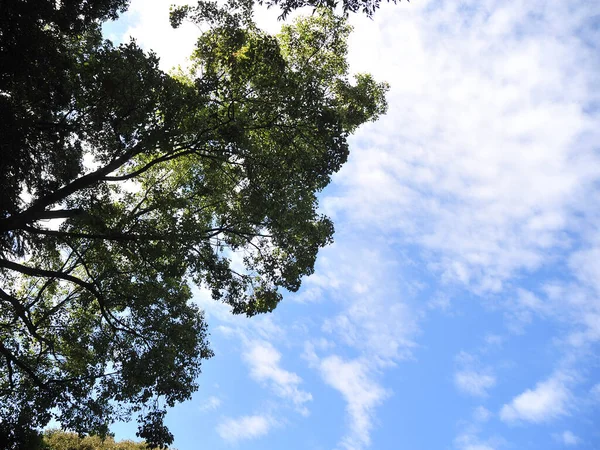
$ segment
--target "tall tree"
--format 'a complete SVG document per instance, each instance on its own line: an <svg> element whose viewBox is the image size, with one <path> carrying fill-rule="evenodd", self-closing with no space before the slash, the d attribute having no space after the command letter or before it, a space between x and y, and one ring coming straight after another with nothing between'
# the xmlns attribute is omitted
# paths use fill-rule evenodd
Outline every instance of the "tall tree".
<svg viewBox="0 0 600 450"><path fill-rule="evenodd" d="M0 97L2 158L0 168L0 441L23 447L53 416L67 429L80 433L106 434L110 423L137 415L140 436L153 445L167 445L174 439L163 423L166 408L189 398L196 389L201 360L211 356L203 314L192 300L190 282L209 289L214 299L229 304L233 313L251 315L273 310L281 298L281 289L298 290L302 276L312 273L318 249L332 241L333 223L317 212L317 194L347 159L349 133L385 111L385 85L364 74L349 80L345 44L351 27L326 9L286 27L275 37L260 31L251 20L251 1L232 0L225 9L212 2L173 11L172 22L175 27L185 18L210 25L200 37L189 69L170 75L159 70L156 56L144 53L133 41L116 47L101 37L99 24L125 6L124 1L108 0L98 2L45 2L46 10L23 10L24 1L4 4L0 46ZM16 53L21 39L26 52L17 71ZM244 268L231 264L233 252L243 254Z"/></svg>

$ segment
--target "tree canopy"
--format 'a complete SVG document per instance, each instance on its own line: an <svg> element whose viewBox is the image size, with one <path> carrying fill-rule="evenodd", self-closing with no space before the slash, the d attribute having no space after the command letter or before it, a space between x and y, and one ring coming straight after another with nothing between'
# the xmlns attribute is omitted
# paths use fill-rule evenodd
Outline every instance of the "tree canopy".
<svg viewBox="0 0 600 450"><path fill-rule="evenodd" d="M149 450L145 442L135 442L130 440L116 441L110 436L104 438L97 436L86 436L82 437L75 433L71 433L58 430L50 430L44 432L41 438L40 445L40 449L45 450Z"/></svg>
<svg viewBox="0 0 600 450"><path fill-rule="evenodd" d="M372 17L381 4L381 0L342 0L340 3L340 0L259 0L259 4L264 4L269 7L274 6L278 6L282 12L281 17L285 18L292 10L303 7L326 8L333 10L339 8L344 14L360 12L365 13L368 17ZM388 0L386 1L395 3L402 0Z"/></svg>
<svg viewBox="0 0 600 450"><path fill-rule="evenodd" d="M0 19L0 430L0 440L13 448L25 447L52 418L76 433L106 435L111 422L137 417L140 437L152 445L165 446L174 439L163 423L166 408L189 398L196 389L202 360L210 357L206 321L192 298L192 283L210 290L214 299L230 305L233 313L251 315L271 311L281 299L281 289L298 290L302 277L312 273L318 249L332 241L333 227L330 219L318 213L317 195L348 157L348 134L384 112L386 86L365 73L349 78L346 43L350 30L344 19L325 9L285 27L276 37L259 30L252 21L250 1L231 0L225 8L209 1L171 13L174 27L186 19L210 25L199 37L189 68L168 74L159 69L157 56L143 52L134 41L118 45L102 39L100 25L126 7L126 0L72 1L3 1ZM243 256L243 268L231 262L234 252Z"/></svg>

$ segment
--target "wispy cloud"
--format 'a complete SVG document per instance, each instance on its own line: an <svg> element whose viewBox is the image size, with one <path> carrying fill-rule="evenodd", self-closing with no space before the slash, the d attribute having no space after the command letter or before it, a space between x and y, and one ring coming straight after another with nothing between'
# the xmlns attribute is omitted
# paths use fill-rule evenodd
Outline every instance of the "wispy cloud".
<svg viewBox="0 0 600 450"><path fill-rule="evenodd" d="M502 440L498 439L483 440L479 435L477 427L468 427L467 430L457 436L454 442L456 448L463 450L497 450L500 446Z"/></svg>
<svg viewBox="0 0 600 450"><path fill-rule="evenodd" d="M280 365L281 355L270 342L262 340L255 340L247 343L243 358L250 368L250 376L258 382L269 385L278 396L286 400L290 400L298 411L304 415L308 415L309 411L305 404L313 398L311 394L299 388L302 380L297 374L283 369Z"/></svg>
<svg viewBox="0 0 600 450"><path fill-rule="evenodd" d="M461 391L470 395L482 397L487 395L487 390L496 385L496 377L488 373L470 370L455 372L454 381L457 388Z"/></svg>
<svg viewBox="0 0 600 450"><path fill-rule="evenodd" d="M402 265L390 258L386 251L387 243L366 237L342 232L338 236L335 244L324 251L324 262L319 261L317 271L321 276L317 286L327 298L335 302L337 311L323 320L320 330L327 339L312 338L305 353L310 365L318 371L324 382L339 392L346 402L347 430L339 445L346 450L362 449L369 445L377 407L389 396L389 392L380 382L382 371L410 358L415 347L414 339L418 332L420 316L411 303L415 287L402 278ZM321 343L335 341L335 347ZM347 351L356 356L347 357Z"/></svg>
<svg viewBox="0 0 600 450"><path fill-rule="evenodd" d="M213 411L217 409L221 406L221 399L215 396L211 396L205 400L200 406L199 409L204 412L211 411Z"/></svg>
<svg viewBox="0 0 600 450"><path fill-rule="evenodd" d="M370 364L363 360L345 360L338 356L330 356L319 361L319 370L325 382L341 393L347 404L347 411L349 419L349 434L343 438L340 444L345 450L356 450L364 448L370 444L370 433L373 426L373 418L375 411L375 407L382 403L389 393L383 387L374 380L369 368Z"/></svg>
<svg viewBox="0 0 600 450"><path fill-rule="evenodd" d="M494 450L497 448L485 443L480 443L475 436L469 435L461 435L456 439L455 443L459 449L464 450Z"/></svg>
<svg viewBox="0 0 600 450"><path fill-rule="evenodd" d="M410 303L411 293L415 288L402 277L403 267L386 252L387 242L346 233L339 233L337 243L323 251L326 258L324 266L319 262L317 269L323 276L335 281L326 289L327 296L336 300L339 309L337 313L324 320L321 329L337 341L358 351L365 357L371 358L379 365L384 365L410 357L418 329L419 314Z"/></svg>
<svg viewBox="0 0 600 450"><path fill-rule="evenodd" d="M462 350L455 358L459 368L454 375L454 383L456 388L462 392L477 397L484 397L488 395L488 390L496 385L496 378L490 368L481 368L478 357Z"/></svg>
<svg viewBox="0 0 600 450"><path fill-rule="evenodd" d="M264 436L269 433L276 424L276 422L272 417L263 415L251 415L234 418L226 418L217 425L216 431L222 439L230 443L236 443L240 441L254 439Z"/></svg>
<svg viewBox="0 0 600 450"><path fill-rule="evenodd" d="M510 403L504 405L500 412L500 418L506 422L513 422L522 421L536 423L548 422L561 416L568 414L569 406L571 399L571 393L567 385L567 378L561 374L557 374L544 381L538 383L534 389L528 389L514 398Z"/></svg>
<svg viewBox="0 0 600 450"><path fill-rule="evenodd" d="M478 406L475 410L473 414L473 417L476 422L481 423L487 422L493 415L491 411L490 411L486 408L482 406Z"/></svg>
<svg viewBox="0 0 600 450"><path fill-rule="evenodd" d="M561 433L554 436L556 440L567 446L576 446L580 444L581 443L581 439L572 432L570 430L566 430Z"/></svg>
<svg viewBox="0 0 600 450"><path fill-rule="evenodd" d="M483 425L487 423L494 415L485 407L479 405L473 412L471 420L465 421L460 424L462 429L454 441L454 446L461 450L496 450L504 446L505 440L496 436L486 439L481 436Z"/></svg>

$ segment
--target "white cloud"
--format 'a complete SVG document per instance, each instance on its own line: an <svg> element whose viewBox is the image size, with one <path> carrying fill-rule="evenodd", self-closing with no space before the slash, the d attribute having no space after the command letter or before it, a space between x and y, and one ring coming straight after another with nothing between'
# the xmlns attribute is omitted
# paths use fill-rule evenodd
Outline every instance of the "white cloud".
<svg viewBox="0 0 600 450"><path fill-rule="evenodd" d="M507 323L508 327L513 333L522 334L525 330L526 326L532 321L534 317L546 317L554 315L557 311L554 302L548 298L541 297L526 289L517 288L511 299L505 303Z"/></svg>
<svg viewBox="0 0 600 450"><path fill-rule="evenodd" d="M499 335L491 334L485 336L485 342L488 347L494 347L496 348L501 347L505 340L505 338Z"/></svg>
<svg viewBox="0 0 600 450"><path fill-rule="evenodd" d="M572 254L569 261L569 266L580 280L587 285L591 286L596 292L600 294L600 247L594 247L588 249L579 251Z"/></svg>
<svg viewBox="0 0 600 450"><path fill-rule="evenodd" d="M226 418L217 425L216 431L222 439L230 443L236 443L240 441L254 439L264 436L277 424L270 416L258 415L252 415L250 416L244 416L237 418Z"/></svg>
<svg viewBox="0 0 600 450"><path fill-rule="evenodd" d="M487 422L493 415L491 411L490 411L486 408L482 406L478 406L475 410L473 414L473 417L475 421L480 423Z"/></svg>
<svg viewBox="0 0 600 450"><path fill-rule="evenodd" d="M506 281L521 270L532 271L553 260L553 254L570 245L564 229L577 218L577 210L587 202L585 195L600 176L595 149L598 133L598 119L583 112L594 96L596 66L590 49L572 36L593 7L586 5L575 7L556 1L521 4L473 1L461 2L461 10L472 12L464 15L448 2L420 2L419 6L383 9L375 24L361 17L352 17L358 28L351 45L353 67L358 71L370 71L392 83L389 115L358 133L350 161L335 180L344 190L324 200L325 209L368 229L379 227L384 233L398 232L430 252L429 260L447 280L463 283L478 291L500 291Z"/></svg>
<svg viewBox="0 0 600 450"><path fill-rule="evenodd" d="M569 430L567 430L557 436L558 440L567 446L577 446L581 441L581 439L572 432Z"/></svg>
<svg viewBox="0 0 600 450"><path fill-rule="evenodd" d="M326 291L329 297L337 300L341 307L338 313L323 322L322 330L328 334L336 337L338 341L359 351L365 357L371 358L376 365L388 365L396 361L410 357L414 346L413 340L418 331L418 314L409 302L412 286L402 278L402 266L391 258L387 251L388 243L351 235L339 233L336 244L324 250L327 262L323 267L319 262L317 269L322 276L333 281Z"/></svg>
<svg viewBox="0 0 600 450"><path fill-rule="evenodd" d="M490 368L481 368L478 357L471 353L465 351L461 351L455 356L455 360L459 368L454 375L454 381L455 387L463 393L478 397L484 397L488 395L488 390L495 386L497 381L495 376Z"/></svg>
<svg viewBox="0 0 600 450"><path fill-rule="evenodd" d="M488 373L471 370L466 370L455 373L454 380L456 387L461 391L470 395L482 397L487 395L487 390L496 385L496 378L492 375Z"/></svg>
<svg viewBox="0 0 600 450"><path fill-rule="evenodd" d="M468 430L457 437L454 442L455 446L461 450L495 450L498 448L494 439L488 442L486 442L481 440L475 430Z"/></svg>
<svg viewBox="0 0 600 450"><path fill-rule="evenodd" d="M490 446L490 445L483 443L465 443L463 444L459 444L459 448L463 450L495 450L495 448Z"/></svg>
<svg viewBox="0 0 600 450"><path fill-rule="evenodd" d="M257 381L263 383L270 385L274 392L280 397L291 401L301 414L306 415L309 413L304 403L312 400L312 395L304 390L298 389L303 380L295 373L285 370L280 367L281 354L275 349L271 343L263 340L248 341L243 357L245 361L250 367L250 376Z"/></svg>
<svg viewBox="0 0 600 450"><path fill-rule="evenodd" d="M427 305L429 309L445 312L449 310L451 306L451 298L446 295L442 294L438 294L428 301Z"/></svg>
<svg viewBox="0 0 600 450"><path fill-rule="evenodd" d="M353 302L344 310L334 317L325 321L322 329L328 333L335 333L338 339L348 345L361 350L366 354L370 354L375 359L380 359L380 364L388 364L392 361L410 356L414 345L412 338L416 328L414 316L406 304L382 301L376 298L369 298L371 294L366 294L361 301Z"/></svg>
<svg viewBox="0 0 600 450"><path fill-rule="evenodd" d="M211 411L213 411L217 409L221 406L221 399L215 396L211 396L205 400L200 406L199 409L204 412Z"/></svg>
<svg viewBox="0 0 600 450"><path fill-rule="evenodd" d="M489 410L482 406L478 406L473 412L472 421L466 421L461 423L462 430L454 440L454 446L461 450L496 450L504 446L505 440L495 435L486 439L481 437L483 425L488 422L493 415Z"/></svg>
<svg viewBox="0 0 600 450"><path fill-rule="evenodd" d="M404 281L400 264L391 259L386 252L390 243L342 232L337 235L336 244L324 250L325 264L317 264L317 271L321 276L319 289L338 306L338 311L323 321L321 329L327 336L326 344L334 340L336 346L322 345L315 336L306 347L304 355L311 366L317 369L325 382L339 392L345 400L348 420L347 432L338 445L347 450L363 449L369 445L377 407L390 395L378 380L379 371L393 366L400 361L411 357L415 345L413 340L418 331L419 316L410 302L412 286ZM350 348L352 353L359 354L352 360L330 353L341 347ZM321 359L316 352L331 354Z"/></svg>
<svg viewBox="0 0 600 450"><path fill-rule="evenodd" d="M583 230L598 223L593 212L600 176L597 150L599 118L590 106L598 100L597 59L583 42L573 37L597 6L535 1L523 3L480 1L459 2L470 14L458 13L456 2L421 2L408 8L383 8L374 24L361 17L352 17L359 32L352 37L352 61L355 71L368 71L391 82L390 111L380 122L362 128L354 140L349 162L335 178L337 189L322 202L328 213L369 235L379 234L416 245L425 263L446 282L464 286L478 293L504 293L518 285L520 276L557 263L581 241L584 249L589 236ZM521 325L538 316L567 323L561 330L577 331L572 342L591 342L600 328L600 315L590 305L599 303L588 295L585 302L576 304L568 288L561 299L553 300L531 289L517 292L508 308ZM541 421L568 411L568 389L546 392L543 385L526 392L503 408L503 420ZM492 372L468 366L457 373L456 385L482 396L496 381ZM346 327L347 313L330 320L347 342L362 342L354 326ZM590 253L586 259L589 280L593 280L598 264ZM465 441L464 446L493 446L487 442Z"/></svg>
<svg viewBox="0 0 600 450"><path fill-rule="evenodd" d="M548 422L560 416L568 414L568 409L571 399L571 394L566 382L565 377L558 374L542 382L538 383L533 390L529 389L514 398L510 403L503 406L500 412L500 417L503 421L510 422L523 421L537 423Z"/></svg>
<svg viewBox="0 0 600 450"><path fill-rule="evenodd" d="M374 409L388 396L388 392L374 380L369 368L370 364L363 360L354 360L346 361L338 356L329 356L319 361L319 370L325 382L341 393L347 403L346 407L350 422L348 435L343 438L340 444L345 450L356 450L364 448L370 444L370 433L373 427Z"/></svg>

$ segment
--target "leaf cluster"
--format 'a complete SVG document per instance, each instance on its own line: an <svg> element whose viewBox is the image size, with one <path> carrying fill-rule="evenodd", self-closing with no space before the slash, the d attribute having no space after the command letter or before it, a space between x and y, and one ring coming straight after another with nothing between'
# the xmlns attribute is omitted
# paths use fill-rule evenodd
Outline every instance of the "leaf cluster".
<svg viewBox="0 0 600 450"><path fill-rule="evenodd" d="M380 6L381 0L295 0L260 0L259 4L264 4L269 7L276 6L280 8L282 12L280 18L286 18L290 12L296 9L304 7L311 7L315 9L324 8L332 10L340 9L344 15L351 13L361 12L371 19ZM386 0L389 2L397 3L398 0Z"/></svg>
<svg viewBox="0 0 600 450"><path fill-rule="evenodd" d="M58 430L50 430L43 433L42 438L39 444L39 450L148 450L150 449L145 442L136 442L129 440L115 441L113 437L109 436L102 438L98 436L80 436L75 433L71 433Z"/></svg>

